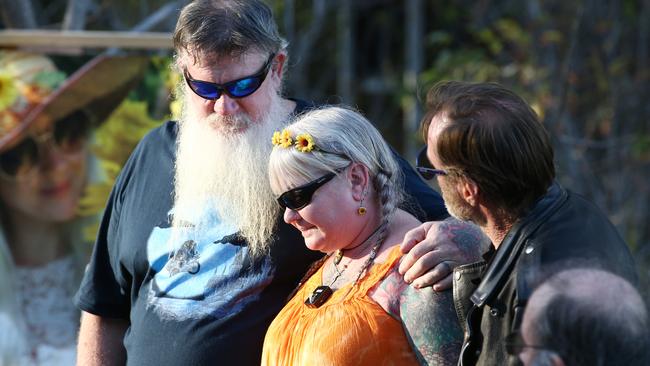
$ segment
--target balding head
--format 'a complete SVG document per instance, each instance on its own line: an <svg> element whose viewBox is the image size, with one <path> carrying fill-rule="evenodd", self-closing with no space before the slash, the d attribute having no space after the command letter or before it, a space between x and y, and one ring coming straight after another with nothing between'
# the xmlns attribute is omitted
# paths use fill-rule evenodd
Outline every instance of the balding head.
<svg viewBox="0 0 650 366"><path fill-rule="evenodd" d="M551 277L536 289L529 300L522 325L522 335L526 344L543 347L545 351L528 348L522 353L522 357L527 365L552 364L555 358L555 364L576 365L648 365L648 315L644 302L636 289L624 279L606 271L594 269L572 269L563 271Z"/></svg>

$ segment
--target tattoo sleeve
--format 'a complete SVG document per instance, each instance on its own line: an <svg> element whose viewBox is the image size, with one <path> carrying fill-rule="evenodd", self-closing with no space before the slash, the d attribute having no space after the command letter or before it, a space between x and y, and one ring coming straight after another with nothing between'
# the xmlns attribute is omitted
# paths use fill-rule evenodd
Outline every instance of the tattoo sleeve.
<svg viewBox="0 0 650 366"><path fill-rule="evenodd" d="M471 223L458 220L450 217L439 223L438 233L437 237L447 238L456 246L459 252L459 257L457 261L460 265L473 262L480 260L482 255L489 247L491 243L488 237L481 231L479 227Z"/></svg>
<svg viewBox="0 0 650 366"><path fill-rule="evenodd" d="M396 266L379 285L371 295L388 313L401 321L408 339L421 364L426 365L456 365L462 344L463 334L456 315L451 291L437 292L430 288L416 289L404 282Z"/></svg>

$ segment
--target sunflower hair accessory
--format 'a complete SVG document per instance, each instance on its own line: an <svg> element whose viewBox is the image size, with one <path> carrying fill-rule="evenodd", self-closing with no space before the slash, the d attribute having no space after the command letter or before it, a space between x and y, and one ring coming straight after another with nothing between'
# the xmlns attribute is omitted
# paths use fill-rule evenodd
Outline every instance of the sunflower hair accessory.
<svg viewBox="0 0 650 366"><path fill-rule="evenodd" d="M288 148L293 144L293 140L291 136L289 131L283 128L282 132L277 131L273 133L272 141L273 145Z"/></svg>
<svg viewBox="0 0 650 366"><path fill-rule="evenodd" d="M301 152L306 153L310 152L314 150L319 150L315 144L312 136L306 133L300 134L295 137L295 142L288 130L285 129L280 132L276 131L273 135L272 140L273 145L278 146L285 148L289 148L293 145L297 150Z"/></svg>

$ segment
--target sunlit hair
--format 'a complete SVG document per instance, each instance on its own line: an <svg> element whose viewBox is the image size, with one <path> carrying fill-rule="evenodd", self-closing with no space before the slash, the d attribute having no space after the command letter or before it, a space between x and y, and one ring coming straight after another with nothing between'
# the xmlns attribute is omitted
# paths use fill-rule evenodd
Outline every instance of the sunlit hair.
<svg viewBox="0 0 650 366"><path fill-rule="evenodd" d="M257 51L270 54L286 48L287 43L280 35L271 10L263 1L255 0L196 0L184 7L180 13L173 36L174 49L177 55L185 52L196 59L209 55L217 55L233 57L237 57L251 51Z"/></svg>
<svg viewBox="0 0 650 366"><path fill-rule="evenodd" d="M451 81L436 84L428 93L426 106L427 112L422 121L422 130L425 140L433 117L438 116L444 123L440 128L437 141L437 153L441 162L453 173L468 177L479 186L482 199L517 217L537 199L545 193L555 177L552 148L548 134L532 109L524 100L511 91L496 83L474 83Z"/></svg>
<svg viewBox="0 0 650 366"><path fill-rule="evenodd" d="M295 186L303 182L313 180L329 172L337 173L337 170L347 167L352 162L360 163L368 168L372 186L376 194L381 213L382 223L387 223L403 199L402 176L401 172L391 150L379 132L368 120L358 113L350 109L339 107L327 107L311 111L297 118L295 122L286 128L293 136L306 133L311 135L317 148L307 153L299 151L295 148L275 147L271 154L269 166L269 176L272 190L277 194L286 186ZM378 238L383 239L385 232L381 232Z"/></svg>

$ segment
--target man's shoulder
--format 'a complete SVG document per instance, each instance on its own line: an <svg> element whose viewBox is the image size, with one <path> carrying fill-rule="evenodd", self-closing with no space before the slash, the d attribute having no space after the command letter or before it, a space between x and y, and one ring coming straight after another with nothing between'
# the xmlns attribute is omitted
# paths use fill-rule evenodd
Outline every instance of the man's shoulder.
<svg viewBox="0 0 650 366"><path fill-rule="evenodd" d="M556 238L553 244L560 245L575 240L580 242L572 245L579 245L590 240L600 241L606 239L618 238L618 232L604 211L596 205L582 196L569 190L565 190L566 198L557 204L554 210L540 225L538 236L544 237L549 236Z"/></svg>
<svg viewBox="0 0 650 366"><path fill-rule="evenodd" d="M169 121L149 131L140 141L135 148L124 166L116 183L119 186L125 186L136 176L140 177L145 176L157 179L162 179L166 177L160 174L168 174L167 171L172 169L176 149L175 144L178 126L176 122Z"/></svg>
<svg viewBox="0 0 650 366"><path fill-rule="evenodd" d="M604 211L595 204L578 194L566 190L566 198L546 220L540 224L538 229L529 237L523 250L524 264L546 271L556 268L573 267L579 266L605 268L615 272L632 281L637 280L632 257L625 242L614 225L609 219Z"/></svg>
<svg viewBox="0 0 650 366"><path fill-rule="evenodd" d="M154 157L163 157L172 156L175 152L177 133L178 135L178 124L174 121L168 121L148 132L141 140L138 144L132 155L132 158L145 158L149 156Z"/></svg>
<svg viewBox="0 0 650 366"><path fill-rule="evenodd" d="M148 132L142 139L142 143L146 145L157 144L163 144L175 143L177 137L178 131L178 123L175 121L168 121L164 123Z"/></svg>
<svg viewBox="0 0 650 366"><path fill-rule="evenodd" d="M314 102L296 98L286 98L289 100L295 103L295 107L293 113L291 113L295 116L302 114L308 111L319 107L319 105Z"/></svg>

